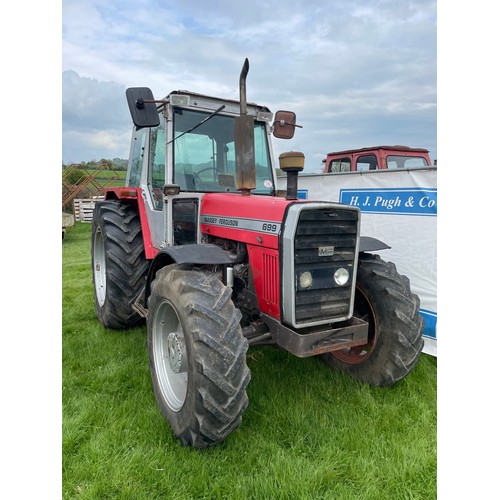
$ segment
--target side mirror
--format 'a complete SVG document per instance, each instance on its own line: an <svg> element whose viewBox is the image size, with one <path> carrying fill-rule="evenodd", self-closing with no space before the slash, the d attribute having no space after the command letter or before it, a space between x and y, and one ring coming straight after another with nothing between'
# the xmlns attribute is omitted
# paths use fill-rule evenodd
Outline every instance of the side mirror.
<svg viewBox="0 0 500 500"><path fill-rule="evenodd" d="M134 125L139 128L150 127L157 127L160 123L159 117L152 91L148 88L144 87L138 88L129 88L125 91L130 112Z"/></svg>
<svg viewBox="0 0 500 500"><path fill-rule="evenodd" d="M295 128L302 128L302 126L296 124L296 113L289 111L278 111L275 116L275 119L273 123L273 135L278 138L286 139L290 139L294 136Z"/></svg>

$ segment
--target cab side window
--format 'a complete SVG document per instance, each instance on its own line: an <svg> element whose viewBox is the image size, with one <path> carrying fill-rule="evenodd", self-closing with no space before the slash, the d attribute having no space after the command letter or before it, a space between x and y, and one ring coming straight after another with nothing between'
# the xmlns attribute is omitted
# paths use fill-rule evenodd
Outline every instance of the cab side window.
<svg viewBox="0 0 500 500"><path fill-rule="evenodd" d="M147 129L142 128L135 131L131 155L129 166L129 176L127 182L127 186L132 187L140 187L140 182L143 164L145 143L146 143Z"/></svg>
<svg viewBox="0 0 500 500"><path fill-rule="evenodd" d="M165 183L165 125L165 120L162 114L160 117L160 124L158 127L151 129L150 138L150 157L149 161L150 165L148 182L155 210L162 210L163 202L163 190Z"/></svg>
<svg viewBox="0 0 500 500"><path fill-rule="evenodd" d="M328 170L328 172L336 173L345 172L349 172L351 169L351 162L350 158L341 158L339 159L334 159L330 162Z"/></svg>
<svg viewBox="0 0 500 500"><path fill-rule="evenodd" d="M425 167L429 166L427 161L424 157L416 156L408 156L389 155L387 158L387 169L408 168Z"/></svg>
<svg viewBox="0 0 500 500"><path fill-rule="evenodd" d="M375 155L364 155L358 157L356 163L356 170L359 171L375 170L379 168L377 161L377 159Z"/></svg>

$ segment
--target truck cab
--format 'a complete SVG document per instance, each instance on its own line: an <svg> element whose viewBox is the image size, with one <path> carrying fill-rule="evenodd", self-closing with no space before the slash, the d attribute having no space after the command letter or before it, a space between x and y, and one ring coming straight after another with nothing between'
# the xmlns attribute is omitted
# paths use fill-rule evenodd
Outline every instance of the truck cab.
<svg viewBox="0 0 500 500"><path fill-rule="evenodd" d="M357 171L399 169L420 168L431 166L430 160L429 151L423 148L415 148L395 145L397 146L379 146L339 151L328 153L326 157L323 161L325 164L324 173L339 173Z"/></svg>

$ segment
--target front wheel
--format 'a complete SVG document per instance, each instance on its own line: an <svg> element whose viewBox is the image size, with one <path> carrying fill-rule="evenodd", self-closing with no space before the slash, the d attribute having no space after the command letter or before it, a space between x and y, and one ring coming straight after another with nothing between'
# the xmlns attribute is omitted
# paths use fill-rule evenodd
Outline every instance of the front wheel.
<svg viewBox="0 0 500 500"><path fill-rule="evenodd" d="M171 265L159 270L151 286L147 320L149 361L154 393L161 412L182 444L202 448L222 441L240 425L243 413L248 405L246 389L250 379L250 373L246 363L247 340L243 337L239 323L242 316L231 301L232 288L224 286L216 275L191 268L187 266Z"/></svg>
<svg viewBox="0 0 500 500"><path fill-rule="evenodd" d="M354 316L369 322L369 335L367 345L335 351L321 355L320 358L331 367L340 369L357 379L375 386L389 386L406 376L416 365L424 344L422 337L423 319L419 313L420 299L411 292L408 278L399 274L394 264L383 260L377 255L362 253L359 259L354 310Z"/></svg>

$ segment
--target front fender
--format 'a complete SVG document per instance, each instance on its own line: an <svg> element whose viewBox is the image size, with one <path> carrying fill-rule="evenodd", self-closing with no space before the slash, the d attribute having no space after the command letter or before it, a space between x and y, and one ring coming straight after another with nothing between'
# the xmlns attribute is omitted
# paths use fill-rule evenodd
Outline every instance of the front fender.
<svg viewBox="0 0 500 500"><path fill-rule="evenodd" d="M227 265L234 262L224 250L217 245L209 244L191 244L187 245L181 245L168 247L160 249L150 265L147 277L144 298L144 305L147 305L147 300L150 294L150 286L158 270L170 264L212 265Z"/></svg>
<svg viewBox="0 0 500 500"><path fill-rule="evenodd" d="M365 236L361 236L360 239L359 249L359 253L364 252L369 252L390 249L391 247L382 241L375 238Z"/></svg>

